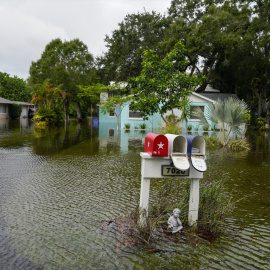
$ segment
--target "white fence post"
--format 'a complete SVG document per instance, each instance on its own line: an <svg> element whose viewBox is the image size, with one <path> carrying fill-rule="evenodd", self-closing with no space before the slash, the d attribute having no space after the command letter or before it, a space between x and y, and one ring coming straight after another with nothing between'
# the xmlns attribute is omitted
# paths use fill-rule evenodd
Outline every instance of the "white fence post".
<svg viewBox="0 0 270 270"><path fill-rule="evenodd" d="M141 225L145 224L147 216L148 216L149 197L150 187L150 179L144 178L142 175L141 182L140 200L139 208L140 206L139 212L140 210L140 223Z"/></svg>
<svg viewBox="0 0 270 270"><path fill-rule="evenodd" d="M189 207L188 222L190 227L191 226L194 225L197 221L198 220L199 202L199 187L200 187L199 183L200 179L190 179L191 181L190 186L190 190Z"/></svg>

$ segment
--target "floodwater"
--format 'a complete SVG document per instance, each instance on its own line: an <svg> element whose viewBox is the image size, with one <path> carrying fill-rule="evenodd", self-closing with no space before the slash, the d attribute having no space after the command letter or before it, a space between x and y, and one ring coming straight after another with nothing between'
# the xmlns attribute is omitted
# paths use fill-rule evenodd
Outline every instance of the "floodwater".
<svg viewBox="0 0 270 270"><path fill-rule="evenodd" d="M16 121L0 122L0 270L71 269L75 270L102 269L270 269L270 134L249 134L248 138L252 145L252 150L247 153L235 154L224 151L207 151L207 161L208 169L202 181L213 181L226 177L225 184L235 199L240 199L233 214L226 222L231 234L212 243L198 242L196 247L185 241L160 241L157 247L168 252L153 253L141 246L134 246L124 240L122 234L110 221L134 209L138 203L140 188L140 152L143 151L144 134L138 131L125 132L121 130L117 138L115 129L108 127L94 128L89 120L79 125L72 121L68 130L61 129L42 133L35 131L31 121L23 120L22 122ZM151 197L155 196L156 189L166 181L161 179L151 181Z"/></svg>

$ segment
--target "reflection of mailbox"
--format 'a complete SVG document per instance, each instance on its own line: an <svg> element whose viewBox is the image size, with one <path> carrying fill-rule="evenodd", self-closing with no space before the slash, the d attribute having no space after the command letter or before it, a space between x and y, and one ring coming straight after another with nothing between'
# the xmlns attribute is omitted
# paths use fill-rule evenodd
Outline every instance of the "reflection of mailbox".
<svg viewBox="0 0 270 270"><path fill-rule="evenodd" d="M187 148L187 153L189 157L190 155L191 162L194 168L198 171L202 172L206 171L207 168L205 160L206 160L206 144L205 139L201 136L185 135L185 137L187 140L188 145Z"/></svg>
<svg viewBox="0 0 270 270"><path fill-rule="evenodd" d="M152 156L168 156L168 138L163 135L151 133L149 133L145 136L145 140L144 151L146 152Z"/></svg>
<svg viewBox="0 0 270 270"><path fill-rule="evenodd" d="M169 147L168 148L168 154L171 156L174 166L178 169L182 171L185 171L189 169L190 165L188 160L187 151L187 141L185 137L183 136L172 134L168 134L164 135L168 138Z"/></svg>

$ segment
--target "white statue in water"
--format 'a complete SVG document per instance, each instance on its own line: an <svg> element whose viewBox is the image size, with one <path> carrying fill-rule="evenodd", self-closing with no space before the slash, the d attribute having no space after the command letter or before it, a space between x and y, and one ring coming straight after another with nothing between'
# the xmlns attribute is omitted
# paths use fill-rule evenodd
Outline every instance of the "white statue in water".
<svg viewBox="0 0 270 270"><path fill-rule="evenodd" d="M177 208L176 207L173 211L173 215L169 217L168 222L168 226L167 231L173 233L179 232L183 227L181 222L179 218L181 211Z"/></svg>

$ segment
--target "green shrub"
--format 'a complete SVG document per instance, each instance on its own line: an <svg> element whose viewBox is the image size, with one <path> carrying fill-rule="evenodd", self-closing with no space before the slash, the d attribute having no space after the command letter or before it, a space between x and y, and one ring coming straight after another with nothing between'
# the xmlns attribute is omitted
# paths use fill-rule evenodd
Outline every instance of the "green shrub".
<svg viewBox="0 0 270 270"><path fill-rule="evenodd" d="M209 124L204 124L203 126L203 130L206 131L210 130L209 129Z"/></svg>
<svg viewBox="0 0 270 270"><path fill-rule="evenodd" d="M171 122L167 122L165 127L160 127L158 128L158 132L160 132L162 134L181 134L182 129L180 128L178 123Z"/></svg>
<svg viewBox="0 0 270 270"><path fill-rule="evenodd" d="M12 103L10 106L9 110L9 114L11 118L11 119L15 119L19 117L20 117L22 110L22 105L20 104Z"/></svg>
<svg viewBox="0 0 270 270"><path fill-rule="evenodd" d="M146 124L144 123L140 124L139 125L140 129L146 129Z"/></svg>
<svg viewBox="0 0 270 270"><path fill-rule="evenodd" d="M126 130L129 130L130 128L130 124L128 123L126 124L124 124Z"/></svg>
<svg viewBox="0 0 270 270"><path fill-rule="evenodd" d="M241 151L246 151L250 150L250 143L246 140L248 139L236 139L229 141L229 142L227 146L230 150L238 152Z"/></svg>
<svg viewBox="0 0 270 270"><path fill-rule="evenodd" d="M206 142L206 147L212 148L214 148L212 147L217 148L221 146L219 139L215 137L211 136L210 137L208 136L203 137L205 138Z"/></svg>
<svg viewBox="0 0 270 270"><path fill-rule="evenodd" d="M64 117L63 113L57 111L49 108L41 107L40 107L38 111L35 114L33 118L33 119L35 123L35 127L44 128L42 127L54 126L58 124L63 121Z"/></svg>
<svg viewBox="0 0 270 270"><path fill-rule="evenodd" d="M188 125L187 129L189 130L187 131L191 131L192 129L192 125Z"/></svg>

